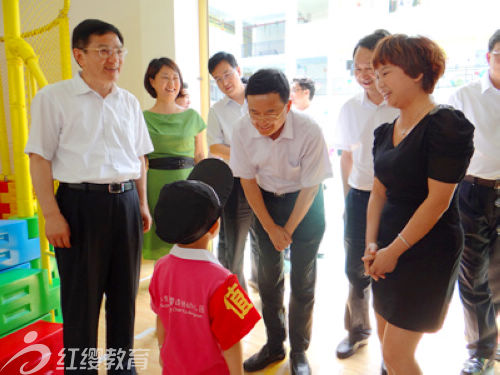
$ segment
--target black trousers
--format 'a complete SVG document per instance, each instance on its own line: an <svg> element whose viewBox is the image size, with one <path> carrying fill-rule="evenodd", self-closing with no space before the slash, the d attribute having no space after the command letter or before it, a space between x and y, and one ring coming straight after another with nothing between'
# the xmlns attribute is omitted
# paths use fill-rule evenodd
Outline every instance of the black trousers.
<svg viewBox="0 0 500 375"><path fill-rule="evenodd" d="M251 225L252 221L252 211L247 201L241 185L240 178L234 178L234 182L232 191L225 205L223 210L219 235L218 252L218 258L221 264L237 276L241 286L247 291L246 281L244 275L244 253L247 236L250 231L250 237L251 259L252 264L251 271L251 279L256 282L257 281L258 251L255 239L254 231Z"/></svg>
<svg viewBox="0 0 500 375"><path fill-rule="evenodd" d="M61 302L63 318L63 334L65 353L65 373L74 373L97 374L92 353L97 347L97 335L99 316L103 294L105 295L107 359L108 374L136 374L132 354L134 333L135 301L138 288L142 242L142 220L139 208L139 199L135 189L119 194L97 191L87 191L71 189L62 184L57 193L57 202L70 227L71 235L71 248L55 248L56 255L61 281Z"/></svg>
<svg viewBox="0 0 500 375"><path fill-rule="evenodd" d="M344 324L351 342L355 342L367 338L371 333L369 314L370 284L370 277L364 275L364 265L361 259L364 255L365 247L366 217L367 208L370 192L351 188L347 195L345 203L344 232L345 264L345 271L349 281L349 292L345 307Z"/></svg>
<svg viewBox="0 0 500 375"><path fill-rule="evenodd" d="M291 350L295 352L305 351L309 346L311 336L316 276L316 255L325 230L323 192L321 187L308 212L293 234L290 252L291 272L290 270L291 292L289 311L289 330ZM284 252L277 251L259 221L255 217L255 231L259 249L258 287L262 303L262 315L266 327L268 344L273 348L280 348L286 337L284 299ZM267 210L277 225L284 226L293 210L298 193L291 193L280 196L261 190Z"/></svg>
<svg viewBox="0 0 500 375"><path fill-rule="evenodd" d="M493 298L489 284L488 271L490 260L498 256L499 246L497 228L500 224L499 219L500 208L494 205L500 194L500 190L462 181L459 187L459 207L465 234L465 245L459 272L459 287L460 295L464 308L467 345L470 355L486 358L492 357L497 347L497 339L496 314L493 301L499 297Z"/></svg>

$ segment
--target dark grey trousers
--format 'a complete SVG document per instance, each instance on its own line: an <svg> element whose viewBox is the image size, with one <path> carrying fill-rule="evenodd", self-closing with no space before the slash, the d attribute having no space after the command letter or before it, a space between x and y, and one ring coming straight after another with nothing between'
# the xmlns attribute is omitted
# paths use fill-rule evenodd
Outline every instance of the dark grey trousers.
<svg viewBox="0 0 500 375"><path fill-rule="evenodd" d="M493 301L498 301L499 296L493 296L490 286L488 272L490 260L498 257L499 245L497 229L500 224L500 207L495 206L495 202L500 196L500 191L465 181L461 181L459 188L459 205L462 223L465 235L465 245L460 266L459 277L459 290L464 309L465 319L465 330L467 345L470 355L486 358L492 357L497 347L497 338L496 313ZM497 288L496 293L500 292Z"/></svg>
<svg viewBox="0 0 500 375"><path fill-rule="evenodd" d="M295 352L305 351L309 346L311 335L316 276L316 256L325 228L323 194L321 187L308 212L293 234L290 252L291 272L290 270L291 292L289 311L289 330L291 350ZM259 253L258 285L262 304L262 313L267 333L267 339L271 348L281 348L283 342L286 338L284 299L284 253L276 250L260 222L256 218L255 223L255 232L258 243ZM280 196L261 190L267 210L276 224L284 226L293 209L298 193L291 193Z"/></svg>

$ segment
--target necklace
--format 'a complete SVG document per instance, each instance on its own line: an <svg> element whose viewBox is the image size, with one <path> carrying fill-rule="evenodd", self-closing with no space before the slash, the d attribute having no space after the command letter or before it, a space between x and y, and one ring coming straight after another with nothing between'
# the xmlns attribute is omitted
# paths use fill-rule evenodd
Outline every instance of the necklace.
<svg viewBox="0 0 500 375"><path fill-rule="evenodd" d="M411 126L405 129L401 129L399 130L402 137L404 138L420 121L435 105L434 103L430 103L430 104L424 107L422 111L418 112L417 116L414 117L411 122L410 121ZM401 127L401 119L399 116L398 121L399 127Z"/></svg>

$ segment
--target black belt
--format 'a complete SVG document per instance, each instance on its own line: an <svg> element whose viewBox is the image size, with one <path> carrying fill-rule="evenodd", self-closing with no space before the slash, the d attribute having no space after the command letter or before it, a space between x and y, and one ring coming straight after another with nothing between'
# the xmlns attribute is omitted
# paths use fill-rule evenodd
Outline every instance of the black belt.
<svg viewBox="0 0 500 375"><path fill-rule="evenodd" d="M125 192L130 190L135 189L135 183L132 181L128 181L124 182L106 184L84 183L65 183L63 182L59 185L72 189L87 191L96 191L107 192L113 194L117 194Z"/></svg>
<svg viewBox="0 0 500 375"><path fill-rule="evenodd" d="M496 189L500 189L500 179L493 180L485 179L469 175L464 176L464 180L473 184L479 185Z"/></svg>
<svg viewBox="0 0 500 375"><path fill-rule="evenodd" d="M271 197L272 198L291 199L297 197L300 191L293 192L287 193L280 193L270 192L260 188L261 192L262 192L263 196Z"/></svg>
<svg viewBox="0 0 500 375"><path fill-rule="evenodd" d="M165 157L161 158L148 159L149 168L153 169L168 170L185 169L194 167L194 159L190 157Z"/></svg>

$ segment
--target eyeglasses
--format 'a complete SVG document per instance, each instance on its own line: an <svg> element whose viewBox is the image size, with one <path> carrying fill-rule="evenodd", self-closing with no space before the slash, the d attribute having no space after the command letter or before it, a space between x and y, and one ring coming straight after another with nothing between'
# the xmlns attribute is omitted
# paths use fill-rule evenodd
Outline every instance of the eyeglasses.
<svg viewBox="0 0 500 375"><path fill-rule="evenodd" d="M494 50L490 53L496 57L500 57L500 50Z"/></svg>
<svg viewBox="0 0 500 375"><path fill-rule="evenodd" d="M218 84L220 84L229 79L234 75L235 71L235 70L232 69L232 70L228 72L223 74L222 76L218 78L214 78L214 81Z"/></svg>
<svg viewBox="0 0 500 375"><path fill-rule="evenodd" d="M116 54L119 58L123 58L128 52L126 48L117 48L102 47L98 48L84 48L81 50L86 51L97 51L99 56L104 59L106 59Z"/></svg>
<svg viewBox="0 0 500 375"><path fill-rule="evenodd" d="M249 111L249 115L252 121L265 121L270 122L278 120L283 114L286 110L287 108L286 104L282 111L278 114L270 114L260 115L256 115L250 112Z"/></svg>

